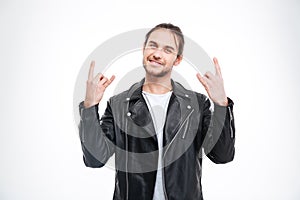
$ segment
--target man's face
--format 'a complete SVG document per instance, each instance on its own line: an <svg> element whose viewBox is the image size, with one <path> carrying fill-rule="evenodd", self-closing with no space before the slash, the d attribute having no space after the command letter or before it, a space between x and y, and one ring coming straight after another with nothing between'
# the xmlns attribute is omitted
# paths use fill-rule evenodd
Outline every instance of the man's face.
<svg viewBox="0 0 300 200"><path fill-rule="evenodd" d="M162 77L171 74L172 69L173 65L178 65L183 57L177 57L178 49L178 41L176 37L170 30L164 29L159 29L152 32L149 37L147 42L144 47L143 56L143 65L145 69L147 74L157 77Z"/></svg>

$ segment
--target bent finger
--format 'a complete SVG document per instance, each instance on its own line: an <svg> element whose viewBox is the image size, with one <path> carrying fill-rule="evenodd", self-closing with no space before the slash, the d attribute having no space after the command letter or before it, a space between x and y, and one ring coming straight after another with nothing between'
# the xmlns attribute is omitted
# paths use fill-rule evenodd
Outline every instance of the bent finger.
<svg viewBox="0 0 300 200"><path fill-rule="evenodd" d="M104 76L100 79L99 84L104 85L108 80L108 78L107 78Z"/></svg>
<svg viewBox="0 0 300 200"><path fill-rule="evenodd" d="M214 75L209 71L208 71L204 74L204 78L205 77L208 79L213 79L214 77Z"/></svg>
<svg viewBox="0 0 300 200"><path fill-rule="evenodd" d="M93 82L97 84L97 82L98 84L100 80L104 77L102 73L98 73L96 76L96 77L93 78Z"/></svg>

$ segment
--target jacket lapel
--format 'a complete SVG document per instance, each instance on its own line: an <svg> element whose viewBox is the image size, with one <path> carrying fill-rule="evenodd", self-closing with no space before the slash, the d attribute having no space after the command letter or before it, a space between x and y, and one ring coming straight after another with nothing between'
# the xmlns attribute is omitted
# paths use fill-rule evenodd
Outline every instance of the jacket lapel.
<svg viewBox="0 0 300 200"><path fill-rule="evenodd" d="M169 102L166 119L164 127L163 146L170 144L185 123L187 118L189 117L194 110L191 100L192 93L186 90L179 84L171 80L173 88L173 92ZM130 88L128 94L128 113L130 113L130 117L136 126L138 126L144 130L144 131L139 134L139 137L151 137L157 142L156 134L152 118L147 105L142 95L142 87L144 82L144 78L141 81ZM188 127L185 128L188 130Z"/></svg>
<svg viewBox="0 0 300 200"><path fill-rule="evenodd" d="M139 137L143 138L147 138L152 137L157 143L157 139L155 130L152 118L147 105L142 95L142 87L144 82L144 78L143 80L135 85L135 87L130 89L128 94L129 94L128 114L129 113L130 113L130 117L134 124L140 128L140 130Z"/></svg>
<svg viewBox="0 0 300 200"><path fill-rule="evenodd" d="M170 144L185 124L186 122L188 117L190 116L193 111L192 107L190 104L190 100L189 95L185 94L184 95L179 92L181 91L175 91L174 89L174 92L171 97L168 109L167 117L165 125L164 134L164 146ZM185 128L188 130L188 127Z"/></svg>

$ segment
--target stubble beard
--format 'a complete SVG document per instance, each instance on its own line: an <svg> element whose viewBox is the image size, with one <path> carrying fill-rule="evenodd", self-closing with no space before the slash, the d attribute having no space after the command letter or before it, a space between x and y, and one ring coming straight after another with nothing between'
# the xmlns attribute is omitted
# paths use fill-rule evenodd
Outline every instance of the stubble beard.
<svg viewBox="0 0 300 200"><path fill-rule="evenodd" d="M168 71L163 69L159 72L155 72L155 70L148 69L147 65L143 64L143 66L146 72L146 74L150 75L154 77L159 78L163 77L170 72ZM154 67L152 66L148 66L152 68Z"/></svg>

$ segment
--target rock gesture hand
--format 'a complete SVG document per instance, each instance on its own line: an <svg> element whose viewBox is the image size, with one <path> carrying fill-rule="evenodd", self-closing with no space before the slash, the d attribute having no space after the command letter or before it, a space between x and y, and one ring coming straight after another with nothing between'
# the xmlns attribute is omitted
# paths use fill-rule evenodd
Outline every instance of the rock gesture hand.
<svg viewBox="0 0 300 200"><path fill-rule="evenodd" d="M93 60L90 65L89 73L88 75L88 79L86 83L86 94L84 102L84 107L87 108L95 105L99 103L101 100L107 87L112 83L115 78L114 74L110 79L109 79L103 75L104 74L98 73L94 78L94 71L95 63Z"/></svg>
<svg viewBox="0 0 300 200"><path fill-rule="evenodd" d="M217 58L213 58L213 61L215 66L216 72L214 76L211 72L207 71L204 75L205 76L201 76L198 72L197 75L196 75L198 79L204 87L208 94L208 95L213 102L221 106L227 106L228 104L228 102L224 87L223 79L222 76L221 71Z"/></svg>

